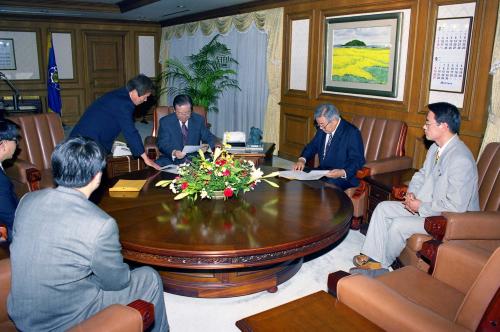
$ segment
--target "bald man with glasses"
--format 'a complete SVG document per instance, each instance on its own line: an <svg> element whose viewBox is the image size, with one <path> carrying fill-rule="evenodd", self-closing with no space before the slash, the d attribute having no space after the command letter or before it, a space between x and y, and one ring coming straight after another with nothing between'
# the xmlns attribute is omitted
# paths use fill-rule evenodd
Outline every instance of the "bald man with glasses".
<svg viewBox="0 0 500 332"><path fill-rule="evenodd" d="M303 170L307 161L312 160L318 155L319 161L319 170L329 170L325 177L325 181L336 185L343 190L360 185L359 181L356 177L356 172L363 167L365 163L363 142L359 129L344 119L341 118L338 110L333 104L322 104L317 107L314 114L318 129L312 141L306 145L302 152L300 157L293 167L294 170Z"/></svg>

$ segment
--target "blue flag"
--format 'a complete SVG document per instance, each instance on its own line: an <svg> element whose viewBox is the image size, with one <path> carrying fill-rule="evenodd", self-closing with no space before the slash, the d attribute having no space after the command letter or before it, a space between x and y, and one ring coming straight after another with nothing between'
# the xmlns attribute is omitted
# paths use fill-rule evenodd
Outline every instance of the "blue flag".
<svg viewBox="0 0 500 332"><path fill-rule="evenodd" d="M62 105L60 91L60 87L54 49L52 43L52 35L48 39L48 63L47 82L48 104L49 111L57 113L60 115L62 114Z"/></svg>

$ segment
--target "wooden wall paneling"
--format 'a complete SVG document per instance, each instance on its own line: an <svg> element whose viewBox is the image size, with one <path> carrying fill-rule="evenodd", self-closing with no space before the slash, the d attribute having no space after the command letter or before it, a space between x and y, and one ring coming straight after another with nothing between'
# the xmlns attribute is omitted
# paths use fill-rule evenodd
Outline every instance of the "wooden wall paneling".
<svg viewBox="0 0 500 332"><path fill-rule="evenodd" d="M48 33L65 33L70 34L71 38L71 49L73 68L73 79L60 79L60 83L64 85L65 88L75 88L80 86L81 82L81 75L79 75L79 70L80 64L78 60L78 54L80 54L80 50L77 45L76 36L77 34L76 29L69 29L66 27L56 27L54 28L49 24L46 35L48 39ZM44 50L45 54L47 53L47 46L48 41L46 39ZM56 58L56 64L57 62L57 56ZM44 61L48 61L47 59Z"/></svg>
<svg viewBox="0 0 500 332"><path fill-rule="evenodd" d="M437 6L443 4L453 4L471 2L471 0L360 0L354 2L346 0L330 1L319 0L285 6L285 18L309 12L313 12L310 43L312 57L309 61L310 83L309 92L313 95L303 96L293 94L286 90L286 82L287 73L283 72L284 81L282 92L281 111L282 121L288 118L292 109L302 110L302 117L309 117L309 123L312 129L314 108L319 104L329 102L339 107L343 116L349 119L356 114L402 120L408 123L409 127L405 150L410 157L415 153L415 166L420 167L423 161L425 146L421 143L423 135L422 126L425 120L427 99L429 91L430 65L433 45L436 14ZM360 14L403 9L411 9L411 22L408 40L408 53L403 100L397 101L326 93L322 93L324 46L324 26L326 17L353 14ZM469 61L469 72L471 76L467 79L465 104L470 114L463 122L461 136L474 154L478 153L487 117L487 85L498 10L498 0L477 0L471 49L471 57ZM290 135L281 131L280 155L292 154L294 160L302 150L293 144L289 146L286 138ZM290 43L289 24L285 24L284 44ZM284 48L284 62L289 58L289 49ZM308 140L314 135L314 130L310 130ZM287 130L287 126L282 125L281 130ZM289 70L284 65L284 71Z"/></svg>
<svg viewBox="0 0 500 332"><path fill-rule="evenodd" d="M279 151L279 155L282 157L295 160L302 150L304 146L309 140L312 132L311 128L314 128L311 112L307 109L303 108L299 108L294 105L282 105L283 111L280 118L280 145L284 146Z"/></svg>
<svg viewBox="0 0 500 332"><path fill-rule="evenodd" d="M62 107L62 122L66 125L74 125L79 119L84 109L84 105L85 95L84 90L80 89L65 89L61 91Z"/></svg>

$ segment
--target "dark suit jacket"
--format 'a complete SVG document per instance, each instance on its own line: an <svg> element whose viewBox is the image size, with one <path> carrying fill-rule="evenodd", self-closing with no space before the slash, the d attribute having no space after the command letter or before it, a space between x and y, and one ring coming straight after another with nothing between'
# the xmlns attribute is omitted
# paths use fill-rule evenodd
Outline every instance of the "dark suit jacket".
<svg viewBox="0 0 500 332"><path fill-rule="evenodd" d="M302 152L301 156L307 160L311 160L318 154L320 162L319 169L327 170L336 169L344 169L348 178L335 181L327 181L335 183L345 189L359 185L359 180L355 177L357 170L361 169L365 163L363 141L359 129L344 119L342 119L333 137L329 148L326 152L325 158L323 158L323 151L326 137L326 133L322 130L318 130L311 142L307 144Z"/></svg>
<svg viewBox="0 0 500 332"><path fill-rule="evenodd" d="M6 175L2 169L0 169L0 224L3 224L7 226L8 232L9 242L12 237L12 230L14 221L15 211L18 204L18 200L16 195L14 191L13 185Z"/></svg>
<svg viewBox="0 0 500 332"><path fill-rule="evenodd" d="M184 146L180 124L174 112L160 119L157 145L163 156L159 160L160 165L166 165L173 162L171 156L173 150L182 150ZM215 145L215 139L213 135L205 125L205 119L200 115L193 112L188 122L188 136L187 145L199 145L200 141L209 145L213 149Z"/></svg>
<svg viewBox="0 0 500 332"><path fill-rule="evenodd" d="M117 136L122 132L134 156L140 156L145 150L139 132L134 126L133 115L135 107L126 88L121 88L107 93L96 100L89 106L71 132L70 137L82 136L94 139L97 142L105 149L107 153L111 152L112 145Z"/></svg>

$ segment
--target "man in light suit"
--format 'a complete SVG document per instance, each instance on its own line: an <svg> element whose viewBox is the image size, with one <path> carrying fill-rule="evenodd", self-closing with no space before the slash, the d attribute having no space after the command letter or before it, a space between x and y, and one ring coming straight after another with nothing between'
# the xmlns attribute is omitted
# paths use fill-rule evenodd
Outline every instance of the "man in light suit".
<svg viewBox="0 0 500 332"><path fill-rule="evenodd" d="M15 211L18 204L18 200L12 183L7 176L4 171L2 163L6 160L11 159L16 151L18 136L18 132L17 125L10 120L0 119L0 241L4 240L11 241L12 237L12 228L14 220Z"/></svg>
<svg viewBox="0 0 500 332"><path fill-rule="evenodd" d="M181 164L190 158L182 151L185 145L200 145L200 142L206 143L202 147L202 151L206 151L209 145L213 150L215 143L215 139L213 135L205 125L205 120L201 115L192 112L193 103L191 97L187 95L179 95L174 98L173 103L175 112L164 117L160 120L157 146L163 155L155 162L161 166L172 164Z"/></svg>
<svg viewBox="0 0 500 332"><path fill-rule="evenodd" d="M360 185L359 181L356 177L356 172L363 167L365 163L363 142L359 129L344 119L341 118L339 112L335 106L330 104L325 104L317 106L314 115L317 124L319 128L311 142L306 145L293 169L296 170L303 170L307 161L313 159L317 154L319 158L319 169L331 171L325 175L327 182L335 184L343 190Z"/></svg>
<svg viewBox="0 0 500 332"><path fill-rule="evenodd" d="M52 157L52 168L54 180L59 187L36 191L25 195L19 204L14 223L13 240L10 247L12 274L11 292L8 298L8 312L18 329L25 331L65 331L114 303L127 304L138 298L154 303L155 319L153 331L168 331L161 278L151 267L143 267L132 270L123 262L117 224L114 219L87 199L99 185L105 163L105 155L96 142L86 138L76 137L63 142L55 148Z"/></svg>
<svg viewBox="0 0 500 332"><path fill-rule="evenodd" d="M441 102L428 105L428 111L425 124L423 128L427 139L435 142L428 151L423 167L413 177L409 185L407 194L404 202L388 201L378 204L371 218L369 227L360 255L355 256L353 260L355 265L367 268L389 267L403 249L408 238L414 233L425 233L424 224L425 217L440 215L443 211L462 212L479 210L478 191L478 177L476 163L471 152L458 136L460 125L460 114L456 107L448 103Z"/></svg>

